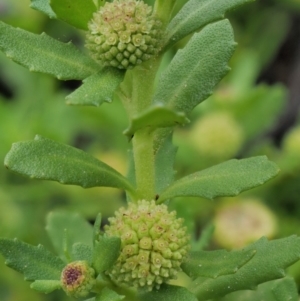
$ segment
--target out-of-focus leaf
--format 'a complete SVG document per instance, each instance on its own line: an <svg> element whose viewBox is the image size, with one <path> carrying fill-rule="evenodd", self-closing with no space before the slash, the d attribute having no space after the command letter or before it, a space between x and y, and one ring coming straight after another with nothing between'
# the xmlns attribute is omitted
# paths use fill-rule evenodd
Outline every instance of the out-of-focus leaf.
<svg viewBox="0 0 300 301"><path fill-rule="evenodd" d="M146 301L155 301L159 300L168 301L197 301L197 299L195 295L194 295L184 287L174 286L173 286L165 284L161 286L159 290L154 290L150 292L141 295L141 300Z"/></svg>
<svg viewBox="0 0 300 301"><path fill-rule="evenodd" d="M120 301L124 299L125 297L125 296L117 294L116 292L112 290L107 287L105 287L101 292L101 293L97 295L95 301Z"/></svg>
<svg viewBox="0 0 300 301"><path fill-rule="evenodd" d="M31 288L42 293L48 294L55 290L60 289L61 289L61 281L59 280L37 280L32 283L31 282L30 288Z"/></svg>
<svg viewBox="0 0 300 301"><path fill-rule="evenodd" d="M60 278L61 272L65 265L63 261L57 257L52 254L46 249L41 245L33 246L15 239L14 240L6 239L0 239L0 253L5 257L6 261L6 265L19 272L25 275L24 276L25 280L59 280Z"/></svg>
<svg viewBox="0 0 300 301"><path fill-rule="evenodd" d="M154 102L159 103L164 103L168 106L176 110L188 113L197 105L203 101L212 94L214 87L229 70L228 62L232 55L235 47L232 28L228 20L223 20L207 26L199 33L195 34L184 48L178 51L168 67L162 74L158 84L156 92L154 96Z"/></svg>
<svg viewBox="0 0 300 301"><path fill-rule="evenodd" d="M129 128L124 131L124 134L130 137L138 130L146 127L150 129L154 129L160 127L171 127L180 124L182 125L189 122L188 118L181 112L177 112L160 104L156 104L140 114L132 118Z"/></svg>
<svg viewBox="0 0 300 301"><path fill-rule="evenodd" d="M113 187L133 191L131 185L128 180L111 167L82 151L73 147L59 143L37 135L33 141L29 141L14 143L10 151L6 156L5 161L5 166L9 169L20 174L28 176L32 178L57 181L63 184L71 184L81 186L85 188L101 186Z"/></svg>
<svg viewBox="0 0 300 301"><path fill-rule="evenodd" d="M111 102L113 99L113 95L118 86L122 81L124 77L124 73L116 68L105 68L98 73L94 74L87 78L83 80L83 85L66 97L67 104L72 105L79 105L98 106L105 102Z"/></svg>
<svg viewBox="0 0 300 301"><path fill-rule="evenodd" d="M299 299L297 286L294 279L289 277L285 277L285 278L274 281L272 291L274 296L274 300L279 301L298 301Z"/></svg>
<svg viewBox="0 0 300 301"><path fill-rule="evenodd" d="M30 7L41 12L45 14L50 18L52 19L56 18L56 14L53 11L50 5L48 0L31 0L31 4Z"/></svg>
<svg viewBox="0 0 300 301"><path fill-rule="evenodd" d="M166 31L166 40L169 46L175 43L184 37L193 32L199 29L207 24L218 20L224 18L225 13L230 10L240 5L253 1L253 0L189 0L182 8L178 13L171 21L168 25Z"/></svg>
<svg viewBox="0 0 300 301"><path fill-rule="evenodd" d="M95 244L93 251L92 265L94 269L95 269L97 273L100 273L108 269L112 266L119 256L120 253L121 241L119 237L114 237L100 236L98 240Z"/></svg>
<svg viewBox="0 0 300 301"><path fill-rule="evenodd" d="M47 222L46 229L48 234L57 253L63 258L65 258L65 247L69 251L71 256L71 251L74 244L78 243L86 245L88 248L92 248L93 244L93 227L83 218L78 214L67 212L62 212L52 212L48 214L47 218Z"/></svg>
<svg viewBox="0 0 300 301"><path fill-rule="evenodd" d="M261 156L238 160L233 159L187 176L177 181L163 192L160 196L159 202L178 196L195 196L210 199L222 196L235 196L244 191L261 185L277 175L279 171L279 169L276 164L268 160L266 156Z"/></svg>
<svg viewBox="0 0 300 301"><path fill-rule="evenodd" d="M198 251L190 252L188 256L187 261L182 264L182 268L185 273L194 279L198 277L203 277L216 278L223 275L234 274L240 268L245 264L255 255L256 251L254 250L247 250L233 251L229 252L225 250L217 250L215 251Z"/></svg>
<svg viewBox="0 0 300 301"><path fill-rule="evenodd" d="M98 9L93 1L94 0L50 0L50 5L53 10L56 14L57 18L73 26L80 29L87 30L88 28L88 23L92 18L93 13Z"/></svg>
<svg viewBox="0 0 300 301"><path fill-rule="evenodd" d="M0 21L0 50L4 52L7 57L34 72L40 72L52 75L62 80L75 79L83 79L100 70L100 67L95 64L95 61L77 49L73 44L60 42L48 36L44 32L40 35L34 34L19 28L15 28Z"/></svg>
<svg viewBox="0 0 300 301"><path fill-rule="evenodd" d="M256 250L255 256L238 270L235 274L221 276L215 279L209 279L201 277L197 279L191 284L190 289L197 297L199 301L208 300L223 296L229 293L240 290L251 290L256 289L257 285L272 280L278 279L284 277L285 273L284 269L300 259L300 238L296 236L291 236L291 237L270 241L265 238L263 238L245 248L246 251L252 250Z"/></svg>

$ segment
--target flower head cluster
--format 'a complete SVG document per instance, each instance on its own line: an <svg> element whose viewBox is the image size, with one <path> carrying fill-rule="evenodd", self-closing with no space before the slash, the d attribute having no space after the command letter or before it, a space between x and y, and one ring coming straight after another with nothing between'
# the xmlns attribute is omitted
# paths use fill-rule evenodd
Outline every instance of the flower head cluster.
<svg viewBox="0 0 300 301"><path fill-rule="evenodd" d="M139 288L144 287L151 291L153 287L159 288L161 284L171 279L176 279L177 272L181 271L180 265L186 257L189 247L189 237L186 233L186 227L183 227L183 219L176 217L176 211L168 212L166 205L156 205L154 201L150 202L143 200L136 204L130 203L128 209L122 208L115 213L115 217L109 219L110 225L106 226L106 233L111 236L117 236L121 238L121 254L112 268L107 272L112 279L118 283Z"/></svg>
<svg viewBox="0 0 300 301"><path fill-rule="evenodd" d="M62 287L66 294L72 297L76 298L85 297L88 295L95 283L95 270L90 267L86 261L76 261L68 264L63 270L61 276L61 281Z"/></svg>
<svg viewBox="0 0 300 301"><path fill-rule="evenodd" d="M111 66L123 69L131 68L148 60L157 54L160 49L161 29L162 23L152 16L152 7L146 4L142 1L128 0L115 0L112 2L106 2L104 6L100 8L99 12L94 13L93 18L88 25L89 31L87 35L86 46L90 51L92 57L97 61L107 66Z"/></svg>

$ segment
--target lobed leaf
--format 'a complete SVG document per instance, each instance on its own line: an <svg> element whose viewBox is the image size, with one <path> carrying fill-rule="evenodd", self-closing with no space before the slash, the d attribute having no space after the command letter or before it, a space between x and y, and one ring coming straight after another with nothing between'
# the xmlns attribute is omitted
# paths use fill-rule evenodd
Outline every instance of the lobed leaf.
<svg viewBox="0 0 300 301"><path fill-rule="evenodd" d="M92 18L93 13L97 10L97 8L93 0L50 0L50 5L53 10L56 14L57 18L73 26L80 29L87 30L88 28L88 23Z"/></svg>
<svg viewBox="0 0 300 301"><path fill-rule="evenodd" d="M92 258L92 265L95 270L98 274L103 272L110 268L115 262L119 256L120 254L121 241L119 237L114 237L100 236L98 241L95 241L95 243Z"/></svg>
<svg viewBox="0 0 300 301"><path fill-rule="evenodd" d="M155 301L159 300L168 301L197 301L197 299L195 295L194 295L188 290L184 287L174 286L163 284L160 288L159 290L154 290L150 292L142 294L140 299L144 301Z"/></svg>
<svg viewBox="0 0 300 301"><path fill-rule="evenodd" d="M263 238L245 248L246 251L252 250L256 250L255 256L238 270L235 274L222 276L215 279L199 278L194 281L190 287L190 289L197 297L199 301L207 300L223 296L229 293L240 290L251 290L256 289L257 285L272 280L278 279L284 277L285 273L284 269L300 259L300 238L292 235L291 237L269 241L265 238Z"/></svg>
<svg viewBox="0 0 300 301"><path fill-rule="evenodd" d="M15 28L0 21L0 50L5 53L7 57L34 72L40 72L52 75L62 80L75 79L83 79L100 70L100 68L95 62L95 61L77 49L73 44L60 42L43 33L40 35L34 34L19 28Z"/></svg>
<svg viewBox="0 0 300 301"><path fill-rule="evenodd" d="M233 54L235 46L232 28L228 20L223 20L216 23L206 26L201 32L194 35L185 47L177 52L170 64L162 74L158 84L154 98L154 103L163 103L167 106L176 110L188 113L197 105L203 101L212 94L213 89L216 85L229 70L227 63Z"/></svg>
<svg viewBox="0 0 300 301"><path fill-rule="evenodd" d="M166 29L166 37L167 45L170 46L186 36L196 31L209 23L214 22L220 19L223 19L226 12L248 2L252 2L253 0L189 0L171 21L168 25Z"/></svg>
<svg viewBox="0 0 300 301"><path fill-rule="evenodd" d="M131 118L131 123L129 127L123 133L128 136L132 137L136 131L142 128L146 127L152 130L156 128L163 127L171 127L180 124L182 125L188 123L189 121L185 114L181 112L176 112L176 111L166 107L161 104L156 104L151 107L145 111L138 115Z"/></svg>
<svg viewBox="0 0 300 301"><path fill-rule="evenodd" d="M46 230L48 234L57 253L63 258L65 258L65 249L71 253L72 248L74 253L74 245L78 243L83 244L91 249L93 245L93 227L82 217L79 214L61 211L57 212L53 212L49 213L47 217Z"/></svg>
<svg viewBox="0 0 300 301"><path fill-rule="evenodd" d="M36 280L60 280L61 272L65 265L63 261L57 257L52 254L46 249L41 245L33 246L15 239L13 240L0 238L0 253L6 258L5 264L11 268L23 274L25 279L29 281Z"/></svg>
<svg viewBox="0 0 300 301"><path fill-rule="evenodd" d="M112 102L114 93L118 86L122 81L124 77L124 73L116 68L105 68L98 73L94 74L83 80L83 85L66 97L67 104L72 105L81 105L98 106L105 102Z"/></svg>
<svg viewBox="0 0 300 301"><path fill-rule="evenodd" d="M5 166L9 169L20 174L28 176L32 178L57 181L63 184L71 184L81 186L85 188L101 186L113 187L132 191L133 189L128 180L111 167L82 151L73 147L59 143L37 135L33 141L29 141L14 143L11 149L5 158Z"/></svg>
<svg viewBox="0 0 300 301"><path fill-rule="evenodd" d="M229 252L225 250L217 250L215 251L198 251L190 252L188 256L187 261L183 263L181 267L185 273L193 279L199 277L203 277L216 278L223 275L234 274L240 268L245 264L255 255L256 251L254 250L243 250L233 251Z"/></svg>
<svg viewBox="0 0 300 301"><path fill-rule="evenodd" d="M31 8L41 12L47 15L50 19L54 19L57 18L56 14L55 14L50 5L48 0L31 0L30 8L31 6Z"/></svg>
<svg viewBox="0 0 300 301"><path fill-rule="evenodd" d="M266 156L259 156L240 160L233 159L204 170L194 173L180 179L168 188L160 195L159 202L162 202L167 199L180 196L192 196L201 197L209 199L213 199L217 197L231 196L235 196L244 191L258 186L278 175L279 169L276 164L268 160Z"/></svg>
<svg viewBox="0 0 300 301"><path fill-rule="evenodd" d="M48 294L55 290L60 289L61 289L61 281L59 280L37 280L32 283L31 282L30 288L31 288L42 293Z"/></svg>

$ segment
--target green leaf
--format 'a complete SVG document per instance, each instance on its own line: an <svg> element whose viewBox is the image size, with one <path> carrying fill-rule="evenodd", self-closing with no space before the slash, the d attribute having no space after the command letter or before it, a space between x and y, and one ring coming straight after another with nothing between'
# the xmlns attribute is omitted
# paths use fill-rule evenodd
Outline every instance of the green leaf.
<svg viewBox="0 0 300 301"><path fill-rule="evenodd" d="M185 273L193 279L199 277L203 277L216 278L223 275L233 274L246 263L255 255L256 251L254 250L243 250L233 251L229 252L225 250L218 250L214 251L198 251L190 252L188 256L187 261L183 263L181 267Z"/></svg>
<svg viewBox="0 0 300 301"><path fill-rule="evenodd" d="M207 26L200 32L195 34L184 48L178 51L168 67L162 74L158 84L156 92L154 96L154 102L163 103L176 110L188 113L197 105L203 101L212 94L213 90L216 85L229 70L227 63L233 54L235 46L232 28L228 20L224 20Z"/></svg>
<svg viewBox="0 0 300 301"><path fill-rule="evenodd" d="M95 270L98 274L110 268L115 262L119 256L120 254L121 241L119 237L114 237L100 236L98 241L95 242L95 244L93 252L93 256L92 265Z"/></svg>
<svg viewBox="0 0 300 301"><path fill-rule="evenodd" d="M107 287L104 287L100 294L97 295L95 301L120 301L124 299L125 297L125 296L117 294L116 292L112 290Z"/></svg>
<svg viewBox="0 0 300 301"><path fill-rule="evenodd" d="M101 213L98 213L98 214L95 221L93 228L93 244L98 240L100 233L100 229L102 220L102 216Z"/></svg>
<svg viewBox="0 0 300 301"><path fill-rule="evenodd" d="M78 105L99 106L105 102L112 102L114 93L118 86L122 81L125 73L115 68L105 68L98 73L94 74L83 80L83 85L66 97L67 104L72 105Z"/></svg>
<svg viewBox="0 0 300 301"><path fill-rule="evenodd" d="M194 295L184 287L174 286L163 284L160 288L159 290L154 290L150 292L143 294L142 294L140 299L144 301L155 301L159 300L166 301L197 301L197 299L195 295Z"/></svg>
<svg viewBox="0 0 300 301"><path fill-rule="evenodd" d="M204 170L186 176L177 181L163 192L159 198L159 202L175 197L182 196L192 196L201 197L209 199L213 199L217 197L230 196L235 196L244 191L261 185L277 175L279 171L279 169L276 164L268 160L266 156L260 156L240 160L234 159L225 162Z"/></svg>
<svg viewBox="0 0 300 301"><path fill-rule="evenodd" d="M30 7L45 14L50 18L53 19L57 18L56 14L53 11L50 5L48 0L31 0L31 4Z"/></svg>
<svg viewBox="0 0 300 301"><path fill-rule="evenodd" d="M166 29L166 40L169 46L170 46L186 36L201 28L207 24L218 20L223 19L226 12L248 2L252 2L253 0L189 0L182 8L178 13L171 21L168 25Z"/></svg>
<svg viewBox="0 0 300 301"><path fill-rule="evenodd" d="M124 130L124 134L130 137L132 137L134 133L138 130L142 128L148 127L150 130L154 130L155 128L162 127L171 127L180 124L182 125L188 123L189 121L185 114L181 112L176 112L176 111L166 107L162 104L157 103L145 111L138 115L131 118L131 123L128 129Z"/></svg>
<svg viewBox="0 0 300 301"><path fill-rule="evenodd" d="M199 240L194 242L192 246L192 249L193 251L202 250L208 246L214 233L215 227L213 224L208 224L202 229L200 238L199 239Z"/></svg>
<svg viewBox="0 0 300 301"><path fill-rule="evenodd" d="M42 293L48 294L55 290L60 289L61 289L61 281L59 280L37 280L32 283L31 282L30 288L31 288Z"/></svg>
<svg viewBox="0 0 300 301"><path fill-rule="evenodd" d="M15 239L14 240L6 239L0 239L0 253L6 258L5 264L11 268L23 274L25 279L29 281L34 280L60 280L61 272L65 265L63 261L57 257L52 254L46 249L41 245L33 246Z"/></svg>
<svg viewBox="0 0 300 301"><path fill-rule="evenodd" d="M0 50L4 52L7 57L34 72L40 72L52 75L62 80L75 79L83 79L100 70L100 68L94 61L76 48L73 44L60 42L48 36L43 32L40 36L18 28L15 28L0 21Z"/></svg>
<svg viewBox="0 0 300 301"><path fill-rule="evenodd" d="M50 212L47 217L47 223L46 230L48 234L57 253L63 258L65 258L65 247L70 253L72 249L74 244L79 243L86 245L87 247L91 249L93 245L93 227L83 218L79 214L67 212ZM67 235L65 237L65 231Z"/></svg>
<svg viewBox="0 0 300 301"><path fill-rule="evenodd" d="M72 260L77 261L87 261L90 265L92 262L92 250L91 246L80 242L76 242L78 243L73 244L72 249Z"/></svg>
<svg viewBox="0 0 300 301"><path fill-rule="evenodd" d="M273 287L272 290L274 297L276 301L298 301L299 299L297 286L294 279L289 277L285 277L285 278L274 281Z"/></svg>
<svg viewBox="0 0 300 301"><path fill-rule="evenodd" d="M88 28L88 23L92 18L93 13L97 10L93 0L50 0L51 7L56 14L57 18L73 26L80 29L87 30Z"/></svg>
<svg viewBox="0 0 300 301"><path fill-rule="evenodd" d="M37 135L33 141L29 141L14 143L10 151L5 158L5 166L9 169L20 174L28 176L32 178L57 181L63 184L71 184L81 186L85 188L101 186L113 187L128 190L134 190L125 177L109 166L86 153L73 147L59 143Z"/></svg>
<svg viewBox="0 0 300 301"><path fill-rule="evenodd" d="M201 301L207 300L223 296L229 293L240 290L251 290L256 289L257 285L272 280L278 279L284 277L285 275L284 269L300 259L300 238L292 235L291 237L270 241L265 238L262 238L244 249L247 251L252 250L256 250L255 256L243 266L234 274L230 275L221 276L215 279L199 278L197 279L191 284L190 289L197 297Z"/></svg>

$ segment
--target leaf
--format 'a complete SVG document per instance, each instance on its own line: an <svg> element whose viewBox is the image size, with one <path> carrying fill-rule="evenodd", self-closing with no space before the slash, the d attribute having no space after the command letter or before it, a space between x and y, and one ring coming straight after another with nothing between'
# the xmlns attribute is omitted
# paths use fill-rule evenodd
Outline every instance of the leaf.
<svg viewBox="0 0 300 301"><path fill-rule="evenodd" d="M98 274L103 272L110 268L115 262L116 261L120 254L121 241L119 237L114 237L100 236L99 240L95 242L93 253L92 265L95 270Z"/></svg>
<svg viewBox="0 0 300 301"><path fill-rule="evenodd" d="M15 239L14 240L6 239L0 239L0 252L6 259L5 264L11 268L23 274L25 279L29 281L34 280L59 280L60 278L61 272L65 265L63 261L57 257L52 254L41 245L33 246Z"/></svg>
<svg viewBox="0 0 300 301"><path fill-rule="evenodd" d="M96 219L94 223L93 230L93 244L98 240L100 233L100 229L102 220L102 216L101 213L98 213Z"/></svg>
<svg viewBox="0 0 300 301"><path fill-rule="evenodd" d="M72 260L77 261L87 261L90 265L92 262L92 247L89 245L80 242L76 242L78 243L73 244L72 249Z"/></svg>
<svg viewBox="0 0 300 301"><path fill-rule="evenodd" d="M52 75L62 80L75 79L83 79L100 70L100 68L92 59L81 52L71 43L62 43L48 36L43 32L40 36L18 28L15 28L0 21L0 50L5 53L7 57L34 72L40 72Z"/></svg>
<svg viewBox="0 0 300 301"><path fill-rule="evenodd" d="M20 174L28 176L32 178L57 181L63 184L71 184L81 186L85 188L101 186L113 187L128 190L134 190L125 177L109 166L86 153L73 147L59 143L37 135L33 141L29 141L14 143L11 149L5 158L5 166L9 169Z"/></svg>
<svg viewBox="0 0 300 301"><path fill-rule="evenodd" d="M154 290L150 292L142 294L140 300L147 301L155 301L159 300L168 301L197 301L197 299L195 295L194 295L184 287L174 286L163 284L160 288L159 290Z"/></svg>
<svg viewBox="0 0 300 301"><path fill-rule="evenodd" d="M233 251L229 252L225 250L218 250L214 251L198 251L190 252L188 256L187 261L183 263L181 267L185 273L193 279L199 277L203 277L216 278L223 275L233 274L246 263L255 255L256 251L254 250L243 250Z"/></svg>
<svg viewBox="0 0 300 301"><path fill-rule="evenodd" d="M203 101L212 94L214 88L224 75L228 72L229 68L227 64L233 53L235 46L232 27L227 19L207 26L199 33L194 34L186 46L177 52L170 64L162 74L158 84L154 99L154 103L164 103L169 107L182 112L188 113L197 105Z"/></svg>
<svg viewBox="0 0 300 301"><path fill-rule="evenodd" d="M116 68L105 68L98 73L94 74L83 80L83 85L66 97L67 104L72 105L80 105L99 106L105 102L112 102L114 93L118 86L122 81L124 77L124 73Z"/></svg>
<svg viewBox="0 0 300 301"><path fill-rule="evenodd" d="M279 171L279 169L276 164L268 160L266 156L259 156L240 160L233 159L204 170L186 176L177 181L162 193L159 199L160 203L167 199L180 196L192 196L201 197L209 199L213 199L217 197L231 196L235 196L244 191L261 185L277 175Z"/></svg>
<svg viewBox="0 0 300 301"><path fill-rule="evenodd" d="M185 114L181 112L176 112L176 111L166 107L161 104L156 104L151 107L142 113L131 118L131 123L128 129L126 129L123 133L131 138L137 130L147 127L152 130L156 128L163 127L171 127L180 124L182 125L188 123L189 121Z"/></svg>
<svg viewBox="0 0 300 301"><path fill-rule="evenodd" d="M53 10L56 14L57 18L73 26L80 29L87 30L88 28L88 23L92 18L93 13L97 10L93 0L50 0L50 5Z"/></svg>
<svg viewBox="0 0 300 301"><path fill-rule="evenodd" d="M30 288L31 288L42 293L48 294L55 290L60 289L61 289L61 281L59 280L37 280L32 283L31 282Z"/></svg>
<svg viewBox="0 0 300 301"><path fill-rule="evenodd" d="M214 233L215 227L213 224L208 224L202 229L200 238L199 239L199 240L194 242L192 246L192 249L193 251L202 250L208 246Z"/></svg>
<svg viewBox="0 0 300 301"><path fill-rule="evenodd" d="M247 251L252 250L256 250L255 256L243 266L234 274L230 275L221 276L215 279L199 278L194 281L190 287L190 289L197 297L199 301L207 300L219 297L238 290L251 290L256 289L257 285L272 280L281 278L285 276L284 269L300 259L300 238L292 235L291 237L270 241L265 238L262 238L244 249Z"/></svg>
<svg viewBox="0 0 300 301"><path fill-rule="evenodd" d="M207 24L214 22L220 19L223 19L226 12L248 2L252 2L253 0L189 0L182 8L178 13L171 21L168 25L166 29L166 40L169 46L175 43L189 34L201 28Z"/></svg>
<svg viewBox="0 0 300 301"><path fill-rule="evenodd" d="M289 277L285 277L285 278L274 281L272 291L276 301L298 301L299 299L297 286L294 279Z"/></svg>
<svg viewBox="0 0 300 301"><path fill-rule="evenodd" d="M83 244L92 249L93 243L93 227L83 218L79 214L67 212L61 212L53 212L49 213L47 217L47 221L46 230L48 234L57 253L63 258L65 258L64 248L66 243L67 250L71 251L74 244L79 243ZM66 229L67 236L65 237L65 231ZM65 238L67 240L68 241L64 242Z"/></svg>
<svg viewBox="0 0 300 301"><path fill-rule="evenodd" d="M104 287L101 292L101 293L97 295L95 301L119 301L124 299L125 297L125 296L117 294L116 292L112 290L107 287Z"/></svg>
<svg viewBox="0 0 300 301"><path fill-rule="evenodd" d="M48 0L31 0L31 4L30 7L45 14L51 19L53 19L57 18L55 13L53 11L50 5Z"/></svg>

